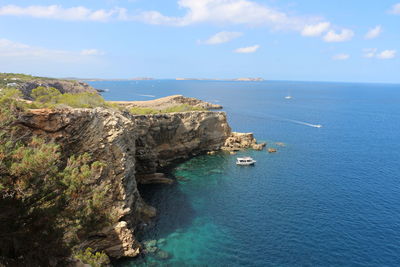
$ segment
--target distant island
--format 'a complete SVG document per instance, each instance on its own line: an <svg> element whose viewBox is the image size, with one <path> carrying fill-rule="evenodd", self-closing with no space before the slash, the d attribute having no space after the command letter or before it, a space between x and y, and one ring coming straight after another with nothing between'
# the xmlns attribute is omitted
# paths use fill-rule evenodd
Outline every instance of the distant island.
<svg viewBox="0 0 400 267"><path fill-rule="evenodd" d="M87 82L106 81L148 81L157 80L157 78L148 77L144 77L126 78L127 79L121 78L112 78L108 79L98 78L85 78L69 77L67 78L61 78L64 80L71 80L83 82ZM189 78L177 77L179 78L175 78L175 80L180 81L192 80L193 81L235 81L254 82L265 81L263 78L259 77L242 77L229 79L211 78Z"/></svg>
<svg viewBox="0 0 400 267"><path fill-rule="evenodd" d="M179 81L186 80L203 80L208 81L206 80L215 81L247 81L245 82L252 81L264 81L264 79L259 77L254 78L252 77L240 77L242 78L224 79L220 79L202 78L176 78L175 80Z"/></svg>

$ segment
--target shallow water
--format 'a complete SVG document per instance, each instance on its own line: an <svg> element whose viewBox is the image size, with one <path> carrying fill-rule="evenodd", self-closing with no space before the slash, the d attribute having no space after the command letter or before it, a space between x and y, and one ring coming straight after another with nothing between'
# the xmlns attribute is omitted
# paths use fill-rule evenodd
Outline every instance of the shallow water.
<svg viewBox="0 0 400 267"><path fill-rule="evenodd" d="M144 240L165 239L159 248L170 253L170 260L158 260L150 256L143 259L120 262L121 266L228 266L400 266L400 85L278 82L225 82L156 80L133 82L92 82L95 87L110 90L103 95L110 100L143 100L174 94L183 94L222 104L228 114L230 124L235 131L254 132L257 139L268 141L268 147L276 147L279 152L272 154L266 152L244 151L238 155L250 155L258 161L254 167L239 167L234 164L236 156L224 154L197 157L180 165L172 171L172 175L179 178L177 184L170 186L149 186L141 188L145 200L159 210L155 228L139 237ZM311 127L306 124L322 124L322 128ZM285 142L285 147L276 146L275 142ZM294 97L289 100L283 98L289 93Z"/></svg>

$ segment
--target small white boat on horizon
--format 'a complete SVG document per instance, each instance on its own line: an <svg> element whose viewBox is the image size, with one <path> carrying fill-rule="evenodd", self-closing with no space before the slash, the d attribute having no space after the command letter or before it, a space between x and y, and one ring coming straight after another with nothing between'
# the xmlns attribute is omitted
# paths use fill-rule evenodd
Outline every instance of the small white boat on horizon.
<svg viewBox="0 0 400 267"><path fill-rule="evenodd" d="M250 165L254 165L256 162L257 161L250 157L244 157L242 158L237 158L236 160L236 164L239 165L246 166Z"/></svg>

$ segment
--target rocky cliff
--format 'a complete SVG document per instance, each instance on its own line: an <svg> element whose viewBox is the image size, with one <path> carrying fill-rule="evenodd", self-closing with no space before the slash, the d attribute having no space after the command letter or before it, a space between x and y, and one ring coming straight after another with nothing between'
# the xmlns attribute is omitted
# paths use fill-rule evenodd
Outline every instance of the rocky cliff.
<svg viewBox="0 0 400 267"><path fill-rule="evenodd" d="M215 109L220 109L224 108L221 105L209 103L195 98L187 97L180 95L173 95L152 100L142 101L111 101L111 103L115 103L127 107L131 107L150 108L158 110L163 110L172 107L180 105L187 105L204 109L208 110Z"/></svg>
<svg viewBox="0 0 400 267"><path fill-rule="evenodd" d="M140 245L136 240L134 235L139 226L149 221L156 213L155 209L145 204L137 188L136 176L152 174L166 167L175 161L185 159L206 151L220 149L231 132L224 112L195 111L191 112L156 115L144 115L136 116L126 112L98 108L96 109L32 110L23 114L19 119L19 123L23 128L24 132L41 136L48 139L52 139L61 145L64 158L74 154L90 153L94 159L106 163L98 182L105 182L110 185L110 192L109 196L117 221L114 225L92 234L82 245L99 250L104 250L110 257L119 258L124 256L135 257L140 251Z"/></svg>
<svg viewBox="0 0 400 267"><path fill-rule="evenodd" d="M20 82L18 80L16 87L22 92L25 99L31 99L30 95L31 95L32 90L40 86L57 88L61 93L81 93L86 92L93 93L97 93L96 89L95 89L86 83L70 80L46 79L37 79L33 80Z"/></svg>

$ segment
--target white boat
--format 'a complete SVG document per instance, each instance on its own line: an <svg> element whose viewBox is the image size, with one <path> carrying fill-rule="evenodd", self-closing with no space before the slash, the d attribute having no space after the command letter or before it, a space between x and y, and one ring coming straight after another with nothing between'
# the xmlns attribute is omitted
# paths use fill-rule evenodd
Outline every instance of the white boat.
<svg viewBox="0 0 400 267"><path fill-rule="evenodd" d="M320 124L316 124L318 125L314 125L313 127L317 128L321 128L323 126Z"/></svg>
<svg viewBox="0 0 400 267"><path fill-rule="evenodd" d="M241 158L237 158L236 163L238 165L254 165L256 162L253 158L249 157L245 157Z"/></svg>
<svg viewBox="0 0 400 267"><path fill-rule="evenodd" d="M284 98L286 99L292 99L292 97L293 96L289 95Z"/></svg>

